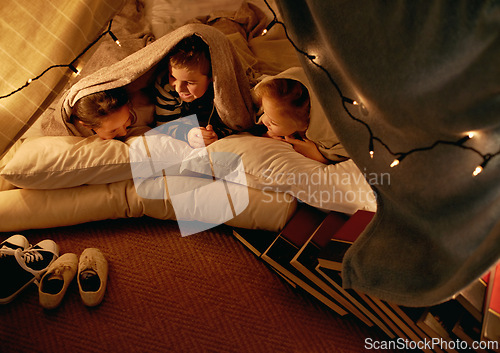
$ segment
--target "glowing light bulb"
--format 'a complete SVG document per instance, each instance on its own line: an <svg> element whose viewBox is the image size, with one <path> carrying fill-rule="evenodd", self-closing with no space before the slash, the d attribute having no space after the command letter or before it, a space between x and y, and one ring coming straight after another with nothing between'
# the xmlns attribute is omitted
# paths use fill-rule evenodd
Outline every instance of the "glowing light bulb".
<svg viewBox="0 0 500 353"><path fill-rule="evenodd" d="M118 39L114 34L113 32L109 31L109 33L110 35L117 45L121 47L121 44Z"/></svg>
<svg viewBox="0 0 500 353"><path fill-rule="evenodd" d="M348 103L354 105L359 105L359 103L355 100L351 99L347 97L343 97L343 100Z"/></svg>
<svg viewBox="0 0 500 353"><path fill-rule="evenodd" d="M261 35L263 36L267 34L270 29L276 24L276 20L275 19L271 21L266 28L262 31Z"/></svg>
<svg viewBox="0 0 500 353"><path fill-rule="evenodd" d="M474 177L481 173L483 171L483 167L481 166L477 166L472 174Z"/></svg>
<svg viewBox="0 0 500 353"><path fill-rule="evenodd" d="M32 80L31 78L27 80L28 85L29 84L33 81Z"/></svg>
<svg viewBox="0 0 500 353"><path fill-rule="evenodd" d="M373 159L374 155L374 151L372 150L369 151L370 157L371 158Z"/></svg>
<svg viewBox="0 0 500 353"><path fill-rule="evenodd" d="M391 164L390 166L391 168L397 166L400 162L400 160L399 159L395 159Z"/></svg>
<svg viewBox="0 0 500 353"><path fill-rule="evenodd" d="M475 134L474 132L470 132L466 135L470 138L473 138Z"/></svg>

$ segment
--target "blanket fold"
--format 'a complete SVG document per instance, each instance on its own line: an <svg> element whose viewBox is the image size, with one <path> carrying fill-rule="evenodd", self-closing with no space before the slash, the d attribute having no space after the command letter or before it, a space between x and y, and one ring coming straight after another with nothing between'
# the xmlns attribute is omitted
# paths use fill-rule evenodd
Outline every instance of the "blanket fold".
<svg viewBox="0 0 500 353"><path fill-rule="evenodd" d="M254 116L249 83L233 46L221 31L203 24L189 24L181 27L108 67L104 67L81 79L68 90L59 102L53 114L47 116L46 120L42 125L45 134L50 135L60 134L64 135L89 136L93 134L90 130L78 125L73 124L70 118L73 105L80 98L93 93L122 86L134 86L135 90L145 88L149 85L159 66L165 64L161 61L177 43L184 38L197 33L209 46L212 64L212 70L214 82L214 100L215 106L223 122L229 127L238 131L248 128L254 124Z"/></svg>

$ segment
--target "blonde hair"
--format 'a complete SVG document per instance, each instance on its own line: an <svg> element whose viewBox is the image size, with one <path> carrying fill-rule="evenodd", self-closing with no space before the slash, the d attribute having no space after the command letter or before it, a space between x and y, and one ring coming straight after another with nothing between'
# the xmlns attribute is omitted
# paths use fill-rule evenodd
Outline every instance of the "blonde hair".
<svg viewBox="0 0 500 353"><path fill-rule="evenodd" d="M108 115L117 111L125 105L129 103L128 93L124 87L117 88L94 93L83 97L76 102L72 110L71 119L80 121L91 129L100 128L102 124L102 119L108 116Z"/></svg>
<svg viewBox="0 0 500 353"><path fill-rule="evenodd" d="M284 78L276 78L261 83L255 87L254 92L256 98L259 105L262 105L262 99L265 97L272 100L279 105L280 109L296 121L299 125L308 126L310 115L310 97L307 88L297 80Z"/></svg>
<svg viewBox="0 0 500 353"><path fill-rule="evenodd" d="M209 47L197 34L183 39L176 44L168 54L169 63L172 67L179 68L184 68L191 70L199 69L201 73L210 78L212 77L212 71Z"/></svg>

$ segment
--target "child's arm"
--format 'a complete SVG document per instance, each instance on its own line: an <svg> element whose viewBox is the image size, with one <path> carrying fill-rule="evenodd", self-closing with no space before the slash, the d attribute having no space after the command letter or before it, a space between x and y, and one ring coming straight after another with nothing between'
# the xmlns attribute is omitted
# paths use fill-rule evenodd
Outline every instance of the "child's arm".
<svg viewBox="0 0 500 353"><path fill-rule="evenodd" d="M330 161L324 157L318 149L316 145L313 141L305 139L303 140L296 139L292 137L284 136L284 141L289 143L293 146L294 150L303 155L307 157L322 163L326 164L330 164Z"/></svg>

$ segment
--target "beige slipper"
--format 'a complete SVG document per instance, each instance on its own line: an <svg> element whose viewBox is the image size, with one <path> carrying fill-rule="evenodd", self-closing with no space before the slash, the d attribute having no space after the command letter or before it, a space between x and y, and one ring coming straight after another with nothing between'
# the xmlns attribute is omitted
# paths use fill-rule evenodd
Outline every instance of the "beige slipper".
<svg viewBox="0 0 500 353"><path fill-rule="evenodd" d="M78 267L78 275L77 279L79 290L83 303L88 306L95 306L100 304L103 299L106 288L108 272L108 263L101 251L95 248L87 248L81 254Z"/></svg>
<svg viewBox="0 0 500 353"><path fill-rule="evenodd" d="M76 274L78 263L78 258L76 254L72 253L65 253L55 260L49 267L47 271L42 278L39 285L39 301L41 306L47 309L54 309L60 304L68 287Z"/></svg>

